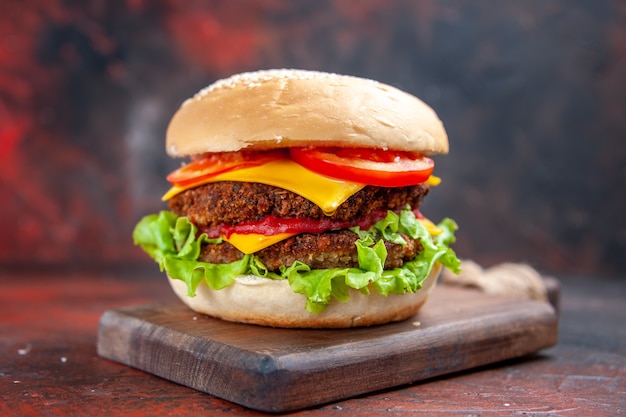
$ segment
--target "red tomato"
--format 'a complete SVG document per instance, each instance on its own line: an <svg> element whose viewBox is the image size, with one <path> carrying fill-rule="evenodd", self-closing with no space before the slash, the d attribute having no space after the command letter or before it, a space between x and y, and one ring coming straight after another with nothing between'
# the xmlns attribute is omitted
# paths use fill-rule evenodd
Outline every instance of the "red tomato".
<svg viewBox="0 0 626 417"><path fill-rule="evenodd" d="M292 159L304 167L323 175L330 177L371 185L387 187L396 187L420 184L426 181L434 170L434 161L430 158L417 153L398 151L355 148L300 148L289 149Z"/></svg>
<svg viewBox="0 0 626 417"><path fill-rule="evenodd" d="M284 158L287 156L284 150L263 151L265 152L246 151L215 153L209 153L202 155L185 165L172 172L166 177L169 182L177 186L185 186L219 174L241 168L261 165L274 160Z"/></svg>

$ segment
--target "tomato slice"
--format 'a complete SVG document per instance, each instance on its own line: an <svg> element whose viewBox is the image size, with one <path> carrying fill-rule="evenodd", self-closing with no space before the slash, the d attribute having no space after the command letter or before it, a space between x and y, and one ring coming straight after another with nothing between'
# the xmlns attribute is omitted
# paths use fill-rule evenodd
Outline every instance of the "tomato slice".
<svg viewBox="0 0 626 417"><path fill-rule="evenodd" d="M241 168L262 165L273 160L281 159L287 157L286 150L259 151L246 151L215 153L210 153L204 154L196 158L187 164L170 173L166 178L172 184L181 187L192 184L219 174Z"/></svg>
<svg viewBox="0 0 626 417"><path fill-rule="evenodd" d="M371 185L387 187L396 187L420 184L426 181L434 170L434 161L429 157L416 153L400 151L357 148L337 148L333 147L323 148L305 148L299 147L290 149L290 154L293 160L308 169L329 177Z"/></svg>

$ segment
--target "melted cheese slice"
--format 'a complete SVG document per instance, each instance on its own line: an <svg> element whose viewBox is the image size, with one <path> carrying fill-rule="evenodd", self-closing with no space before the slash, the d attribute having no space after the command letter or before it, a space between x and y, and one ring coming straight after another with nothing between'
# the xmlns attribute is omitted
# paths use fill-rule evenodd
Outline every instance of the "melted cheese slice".
<svg viewBox="0 0 626 417"><path fill-rule="evenodd" d="M230 171L184 187L172 187L161 199L166 201L184 190L208 183L224 181L255 182L282 188L295 193L311 201L320 207L326 215L330 215L344 202L351 196L361 189L366 185L347 181L334 179L317 174L288 159L282 159L269 162L263 165Z"/></svg>
<svg viewBox="0 0 626 417"><path fill-rule="evenodd" d="M240 251L246 254L250 254L254 253L297 234L298 233L282 233L270 236L266 236L261 234L238 234L234 233L228 238L223 238L228 242L234 246Z"/></svg>
<svg viewBox="0 0 626 417"><path fill-rule="evenodd" d="M426 218L420 218L419 220L425 228L426 228L430 235L435 236L441 234L443 231L433 223L433 222Z"/></svg>
<svg viewBox="0 0 626 417"><path fill-rule="evenodd" d="M438 186L441 182L442 181L441 178L433 175L432 175L427 179L426 183L430 185L431 186Z"/></svg>

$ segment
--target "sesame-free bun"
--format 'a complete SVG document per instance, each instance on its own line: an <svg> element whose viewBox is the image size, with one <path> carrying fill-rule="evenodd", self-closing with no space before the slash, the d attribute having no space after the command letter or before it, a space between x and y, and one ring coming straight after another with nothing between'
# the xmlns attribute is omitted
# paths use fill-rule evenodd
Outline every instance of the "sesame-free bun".
<svg viewBox="0 0 626 417"><path fill-rule="evenodd" d="M237 278L234 284L220 290L212 290L203 282L198 286L195 297L188 297L186 283L180 280L168 278L174 291L182 301L194 311L228 321L256 324L266 326L289 328L343 328L374 325L403 320L413 316L422 306L435 286L441 269L440 264L436 264L431 273L424 282L422 288L416 292L399 295L391 294L385 297L372 290L368 296L354 290L350 289L350 299L346 302L333 301L322 313L313 314L305 310L306 297L292 291L287 280L274 280L248 275Z"/></svg>
<svg viewBox="0 0 626 417"><path fill-rule="evenodd" d="M326 146L359 147L413 151L429 154L448 153L448 141L446 131L433 109L419 99L394 87L370 79L312 71L284 69L244 73L220 80L202 90L185 102L175 114L167 130L166 147L169 156L180 157L209 152L224 152L245 149L266 149L299 146Z"/></svg>

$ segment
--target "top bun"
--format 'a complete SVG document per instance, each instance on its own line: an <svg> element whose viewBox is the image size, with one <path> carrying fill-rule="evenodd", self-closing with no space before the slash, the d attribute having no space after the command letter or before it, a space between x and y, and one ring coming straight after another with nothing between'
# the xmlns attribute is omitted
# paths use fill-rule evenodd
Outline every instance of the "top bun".
<svg viewBox="0 0 626 417"><path fill-rule="evenodd" d="M325 146L358 147L412 151L428 154L448 152L448 138L442 123L432 108L414 96L386 84L363 78L312 71L285 69L276 69L238 74L210 85L185 102L175 114L167 130L166 146L169 156L180 157L209 152L225 152L245 149L267 149L297 146Z"/></svg>

